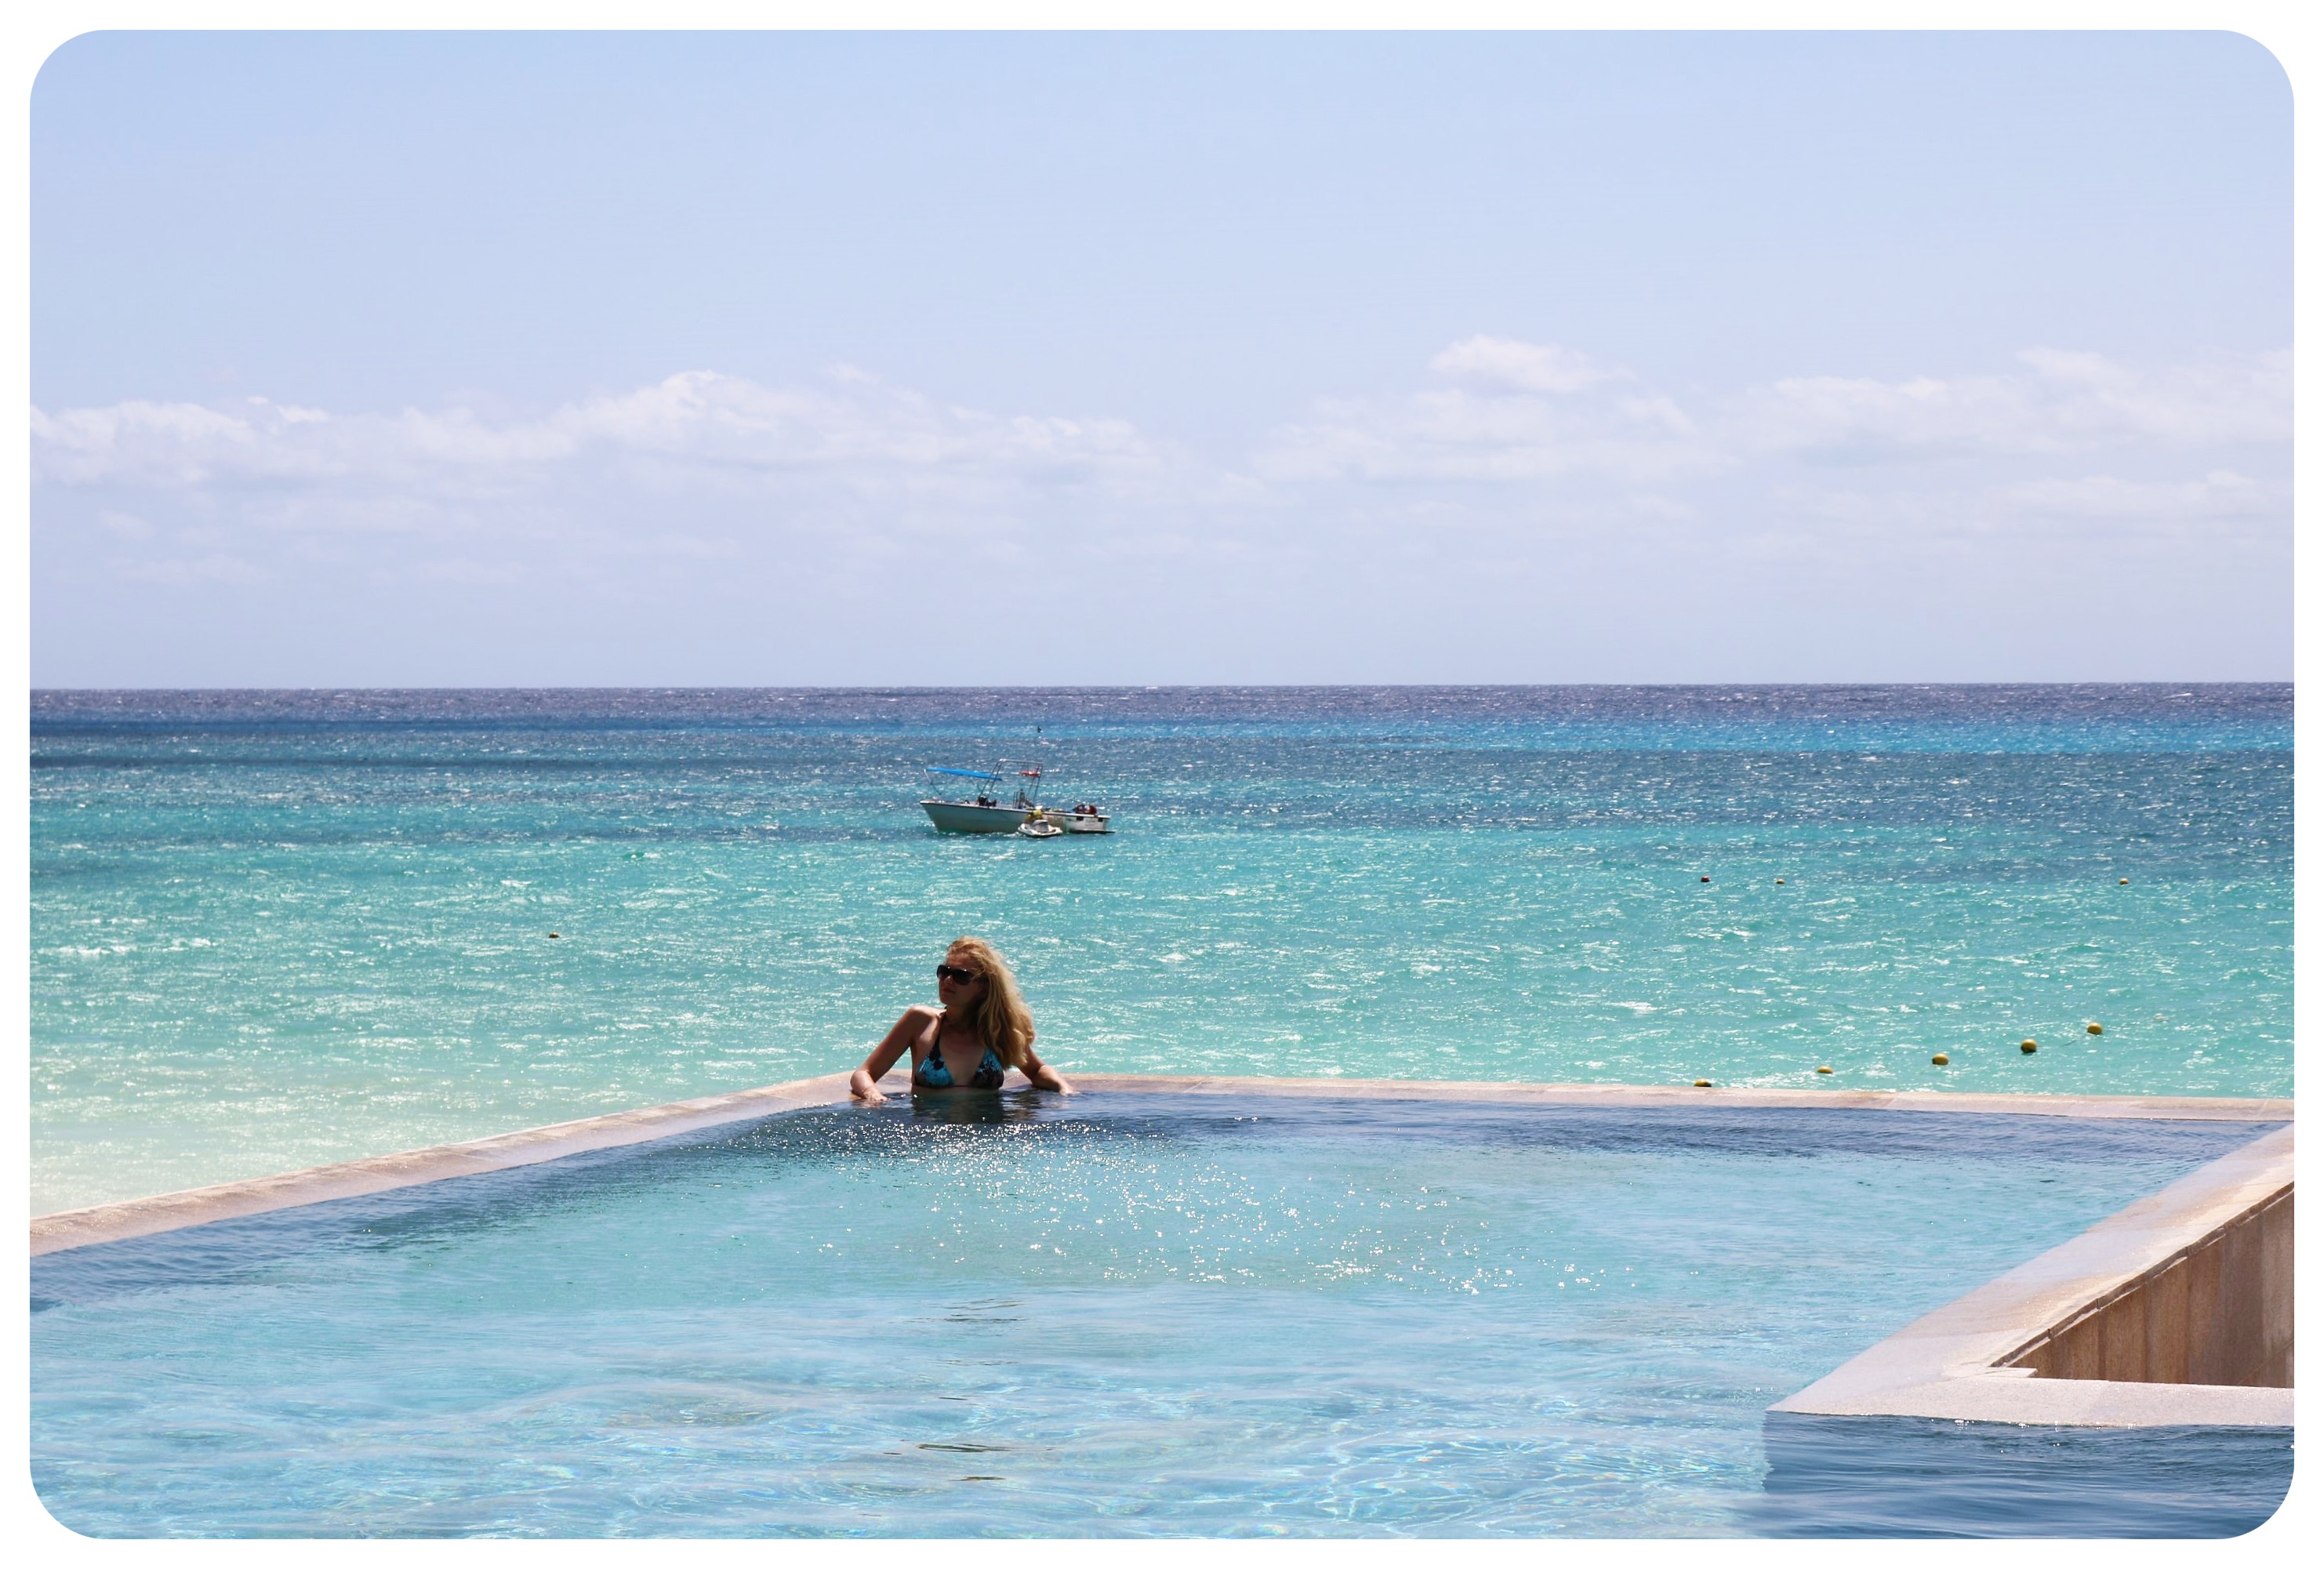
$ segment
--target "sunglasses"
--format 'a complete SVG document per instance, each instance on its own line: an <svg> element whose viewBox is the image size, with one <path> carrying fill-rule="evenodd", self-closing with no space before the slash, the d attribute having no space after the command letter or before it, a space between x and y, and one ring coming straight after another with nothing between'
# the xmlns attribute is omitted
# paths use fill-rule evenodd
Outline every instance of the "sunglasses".
<svg viewBox="0 0 2324 1569"><path fill-rule="evenodd" d="M939 964L936 967L938 981L950 980L964 985L968 984L981 977L981 972L961 968L945 964Z"/></svg>

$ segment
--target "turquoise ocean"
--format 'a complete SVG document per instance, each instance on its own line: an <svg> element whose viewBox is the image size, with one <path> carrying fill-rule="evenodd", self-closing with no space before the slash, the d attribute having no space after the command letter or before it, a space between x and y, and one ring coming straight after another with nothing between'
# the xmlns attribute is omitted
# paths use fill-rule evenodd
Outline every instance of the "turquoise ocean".
<svg viewBox="0 0 2324 1569"><path fill-rule="evenodd" d="M2292 1092L2292 697L2289 686L217 693L42 692L32 700L31 1192L35 1214L847 1068L909 1002L933 1000L933 964L954 935L984 935L1012 959L1035 1012L1045 1057L1073 1071L2277 1096ZM1117 833L1051 841L938 836L918 808L933 766L1043 771L1045 798L1106 806Z"/></svg>

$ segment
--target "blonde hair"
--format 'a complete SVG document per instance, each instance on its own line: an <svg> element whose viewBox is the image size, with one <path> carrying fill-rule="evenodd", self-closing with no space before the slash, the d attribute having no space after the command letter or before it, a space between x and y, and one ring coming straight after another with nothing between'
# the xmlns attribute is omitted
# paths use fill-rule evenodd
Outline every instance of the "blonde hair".
<svg viewBox="0 0 2324 1569"><path fill-rule="evenodd" d="M1008 965L992 947L980 937L960 937L948 945L946 958L966 955L986 981L986 989L973 1020L973 1028L983 1044L994 1051L1007 1066L1023 1071L1035 1033L1032 1019Z"/></svg>

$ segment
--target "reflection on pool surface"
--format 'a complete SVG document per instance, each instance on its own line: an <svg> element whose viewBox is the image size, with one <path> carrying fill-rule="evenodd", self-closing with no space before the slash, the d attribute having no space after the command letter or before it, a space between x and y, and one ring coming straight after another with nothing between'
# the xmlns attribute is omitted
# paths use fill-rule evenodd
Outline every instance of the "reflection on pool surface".
<svg viewBox="0 0 2324 1569"><path fill-rule="evenodd" d="M2292 1455L2287 1431L2254 1428L2078 1428L1905 1418L1842 1418L1770 1414L1765 1436L1768 1461L1766 1496L1752 1518L1768 1536L1824 1537L1962 1535L2066 1537L2236 1537L2264 1523L2284 1500L2291 1481Z"/></svg>
<svg viewBox="0 0 2324 1569"><path fill-rule="evenodd" d="M996 1535L1728 1534L1835 1528L1831 1490L1770 1489L1764 1407L1904 1323L2253 1136L2248 1126L1860 1112L1649 1111L1139 1094L982 1097L796 1112L710 1135L50 1256L33 1262L33 1479L60 1520L88 1534ZM1938 1491L1883 1529L1977 1529ZM1815 1462L1790 1452L1776 1479L1814 1475Z"/></svg>

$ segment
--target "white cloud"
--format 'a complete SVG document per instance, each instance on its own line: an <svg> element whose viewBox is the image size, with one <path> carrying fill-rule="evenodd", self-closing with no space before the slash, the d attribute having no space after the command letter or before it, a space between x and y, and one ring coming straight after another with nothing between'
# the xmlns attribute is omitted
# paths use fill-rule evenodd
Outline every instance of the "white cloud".
<svg viewBox="0 0 2324 1569"><path fill-rule="evenodd" d="M1747 391L1727 422L1726 438L1736 448L1784 453L1812 461L1863 464L1976 456L2054 456L2150 444L2183 448L2209 444L2286 442L2291 429L2291 365L2289 353L2277 352L2142 372L2093 354L2037 349L2018 355L2023 369L2010 374L1947 379L1925 377L1894 383L1837 377L1789 378Z"/></svg>
<svg viewBox="0 0 2324 1569"><path fill-rule="evenodd" d="M2130 479L2103 474L1948 487L1907 482L1886 486L1782 485L1774 490L1762 519L1738 535L1752 551L1829 559L1876 551L1897 562L1923 550L1997 562L2060 546L2095 555L2127 544L2179 548L2214 557L2220 551L2290 551L2290 490L2227 468L2188 481Z"/></svg>
<svg viewBox="0 0 2324 1569"><path fill-rule="evenodd" d="M1631 372L1559 345L1475 336L1447 346L1405 396L1319 402L1310 418L1272 432L1240 470L1210 466L1115 419L1001 414L949 404L841 365L808 385L772 386L703 370L528 417L486 416L467 406L344 415L255 398L217 406L140 401L32 415L34 472L51 517L79 510L89 527L44 529L42 549L69 553L106 536L108 568L187 583L235 581L256 561L281 580L340 569L454 583L514 582L531 573L620 586L653 574L713 584L763 568L827 584L862 582L936 561L1038 563L1045 582L1072 571L1135 576L1149 562L1200 560L1245 572L1253 559L1323 559L1352 537L1402 543L1425 533L1499 567L1550 540L1623 539L1642 553L1755 548L1864 552L1876 539L2003 550L2015 536L2260 539L2289 518L2288 461L2289 358L2282 354L2137 370L2095 355L2031 351L2006 372L1950 379L1791 378L1685 405Z"/></svg>
<svg viewBox="0 0 2324 1569"><path fill-rule="evenodd" d="M115 561L114 568L124 579L179 587L220 584L248 585L268 581L272 575L247 560L226 555L217 554L197 558L152 560L131 559Z"/></svg>
<svg viewBox="0 0 2324 1569"><path fill-rule="evenodd" d="M816 475L868 483L949 481L1039 485L1116 483L1152 474L1164 459L1127 421L995 414L941 403L844 367L818 386L774 388L710 371L686 372L632 392L568 405L541 419L492 421L464 409L341 417L255 399L224 408L134 401L101 408L33 412L35 480L55 485L146 486L167 489L300 485L380 485L455 493L532 485L560 473L610 463L660 480Z"/></svg>
<svg viewBox="0 0 2324 1569"><path fill-rule="evenodd" d="M1314 420L1279 429L1253 460L1257 473L1272 480L1447 481L1529 482L1584 475L1651 482L1716 463L1718 457L1699 442L1693 420L1670 398L1622 389L1635 375L1562 346L1474 336L1449 346L1431 360L1429 370L1455 385L1425 389L1401 400L1323 401Z"/></svg>
<svg viewBox="0 0 2324 1569"><path fill-rule="evenodd" d="M115 483L166 488L198 486L228 476L245 478L323 477L314 441L291 437L299 428L326 422L321 414L254 398L232 409L134 400L101 408L69 409L51 415L35 407L31 419L35 481L70 485Z"/></svg>
<svg viewBox="0 0 2324 1569"><path fill-rule="evenodd" d="M2228 469L2218 469L2191 482L2139 482L2102 475L2031 481L2006 488L1998 499L2011 512L2061 519L2183 522L2289 519L2289 493Z"/></svg>
<svg viewBox="0 0 2324 1569"><path fill-rule="evenodd" d="M535 419L487 419L466 408L346 416L255 398L220 407L141 401L32 414L34 475L39 484L192 491L262 490L315 498L317 514L386 510L373 528L452 502L484 502L617 475L640 485L751 494L813 485L933 504L1007 511L1010 494L1065 488L1139 502L1203 491L1258 501L1268 489L1310 482L1664 485L1768 459L1864 466L1971 457L2051 457L2118 449L2286 443L2290 427L2290 360L2282 353L2140 371L2092 354L2034 349L2002 374L1895 381L1814 375L1774 381L1691 410L1621 368L1563 346L1477 335L1449 345L1428 364L1434 381L1399 399L1330 401L1261 442L1244 477L1205 473L1119 419L997 414L942 402L842 365L812 385L773 387L709 371L687 372L630 392L577 401Z"/></svg>
<svg viewBox="0 0 2324 1569"><path fill-rule="evenodd" d="M1789 377L1704 401L1695 410L1641 384L1635 374L1562 346L1479 336L1447 346L1428 365L1441 383L1394 400L1320 401L1313 418L1279 429L1253 459L1255 473L1277 484L1337 480L1376 483L1481 482L1526 486L1584 480L1650 486L1721 473L1748 486L1753 465L1923 466L1933 460L2052 458L2103 452L2289 443L2291 400L2288 353L2218 357L2200 364L2139 369L2089 353L2029 349L2004 374L1892 382L1834 376ZM2075 504L2146 508L2153 499L2099 489Z"/></svg>
<svg viewBox="0 0 2324 1569"><path fill-rule="evenodd" d="M1581 392L1608 382L1635 379L1627 369L1604 365L1580 351L1566 346L1477 335L1451 345L1430 360L1429 371L1449 379L1467 381L1490 389L1559 394Z"/></svg>

